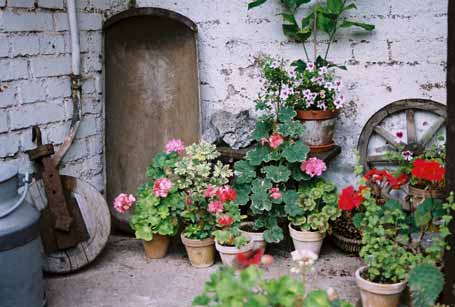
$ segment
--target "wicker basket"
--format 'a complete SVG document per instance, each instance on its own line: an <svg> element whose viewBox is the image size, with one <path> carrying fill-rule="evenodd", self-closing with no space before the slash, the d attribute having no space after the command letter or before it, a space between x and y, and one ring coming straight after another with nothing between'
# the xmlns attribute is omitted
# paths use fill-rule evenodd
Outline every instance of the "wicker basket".
<svg viewBox="0 0 455 307"><path fill-rule="evenodd" d="M359 255L358 254L362 246L361 244L361 240L352 239L345 237L342 235L334 232L333 234L332 232L332 239L335 245L342 250L351 254Z"/></svg>

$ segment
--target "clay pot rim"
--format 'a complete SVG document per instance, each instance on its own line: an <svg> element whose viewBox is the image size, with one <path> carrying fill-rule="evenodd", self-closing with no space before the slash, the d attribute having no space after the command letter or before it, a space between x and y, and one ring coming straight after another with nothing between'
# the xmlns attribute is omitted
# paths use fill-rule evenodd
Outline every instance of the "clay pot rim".
<svg viewBox="0 0 455 307"><path fill-rule="evenodd" d="M327 110L296 110L297 114L297 118L303 120L322 120L336 118L340 112L339 110L333 110L335 111Z"/></svg>
<svg viewBox="0 0 455 307"><path fill-rule="evenodd" d="M182 242L185 246L194 247L202 247L209 246L214 244L215 240L211 237L208 238L203 240L193 239L186 238L182 232L180 236L182 241Z"/></svg>
<svg viewBox="0 0 455 307"><path fill-rule="evenodd" d="M410 183L408 187L410 193L412 192L415 196L428 197L439 198L444 196L444 190L440 189L432 190L428 190L421 188L413 186Z"/></svg>
<svg viewBox="0 0 455 307"><path fill-rule="evenodd" d="M234 246L228 246L219 244L215 239L215 247L218 252L225 254L236 254L244 252L246 252L252 249L253 244L253 240L251 240L245 245L240 248L238 248Z"/></svg>
<svg viewBox="0 0 455 307"><path fill-rule="evenodd" d="M168 235L164 235L157 233L153 233L153 237L152 240L143 240L141 241L148 242L152 242L155 238L155 236L166 238L170 238L169 239L173 236Z"/></svg>
<svg viewBox="0 0 455 307"><path fill-rule="evenodd" d="M384 284L372 282L363 278L360 274L369 268L366 266L362 266L356 270L355 275L356 282L357 286L361 289L375 294L390 295L398 294L402 292L406 288L407 282L406 280L402 281L398 283L388 284Z"/></svg>
<svg viewBox="0 0 455 307"><path fill-rule="evenodd" d="M292 223L289 223L288 228L289 226L290 236L294 239L295 239L299 241L310 242L314 242L321 241L325 238L326 234L327 233L322 233L318 231L301 231L297 230L292 227Z"/></svg>

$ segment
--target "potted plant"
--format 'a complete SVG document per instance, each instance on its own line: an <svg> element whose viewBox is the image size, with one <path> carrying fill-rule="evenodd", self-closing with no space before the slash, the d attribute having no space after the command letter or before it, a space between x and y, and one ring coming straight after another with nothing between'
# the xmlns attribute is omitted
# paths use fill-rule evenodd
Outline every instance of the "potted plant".
<svg viewBox="0 0 455 307"><path fill-rule="evenodd" d="M292 64L295 68L293 89L291 101L298 112L298 118L305 124L305 133L302 137L305 143L310 146L311 152L326 151L333 147L333 136L337 116L344 103L344 98L340 93L341 81L334 79L332 68L338 67L346 70L345 66L335 65L327 60L328 55L331 45L336 38L336 34L340 29L352 27L359 27L370 32L374 29L373 25L350 20L343 16L349 10L356 9L356 4L343 0L331 0L326 2L318 1L298 23L296 15L300 15L299 9L309 1L280 1L284 11L280 14L283 18L282 32L289 38L302 45L306 60L297 60ZM318 31L325 33L328 37L327 47L324 52L318 55ZM248 8L250 9L263 4L268 0L257 0L249 3ZM311 61L306 44L312 38L313 50L313 58Z"/></svg>
<svg viewBox="0 0 455 307"><path fill-rule="evenodd" d="M243 217L238 206L235 202L237 194L230 186L215 187L209 186L204 195L209 201L208 209L210 213L216 216L217 226L217 230L213 231L213 235L215 239L215 246L221 257L223 264L230 266L232 266L237 254L248 251L252 249L252 242L247 236L243 236L239 228L240 222Z"/></svg>
<svg viewBox="0 0 455 307"><path fill-rule="evenodd" d="M290 222L289 227L290 234L293 240L294 246L297 251L308 250L319 256L323 240L330 227L329 222L334 220L341 215L341 210L338 209L337 202L338 199L335 185L322 179L318 179L301 186L298 191L299 196L299 200L289 212L288 218Z"/></svg>
<svg viewBox="0 0 455 307"><path fill-rule="evenodd" d="M179 226L179 215L184 206L184 201L183 196L175 184L176 177L173 175L172 168L180 157L179 154L184 150L184 146L182 142L178 140L171 140L166 146L166 151L161 152L156 155L153 160L147 171L148 182L139 187L137 193L137 197L123 193L116 197L114 204L115 209L121 213L123 213L130 209L134 202L136 202L130 224L135 233L136 238L143 240L144 249L147 257L154 259L165 257L170 242L170 238L176 234Z"/></svg>
<svg viewBox="0 0 455 307"><path fill-rule="evenodd" d="M356 213L354 220L357 227L362 230L362 246L360 255L366 265L358 269L355 274L357 284L360 289L363 306L374 307L386 306L391 307L398 306L400 296L406 287L410 271L421 264L440 265L444 252L447 247L446 238L450 233L448 227L452 213L455 208L452 195L445 204L428 198L415 212L406 212L396 200L386 200L384 204L379 204L370 187L364 187L359 194L353 195L353 202L360 202L365 211Z"/></svg>
<svg viewBox="0 0 455 307"><path fill-rule="evenodd" d="M301 167L307 156L308 148L299 138L302 132L302 124L295 119L296 113L292 107L286 106L287 96L282 94L286 87L287 74L282 63L266 58L261 61L262 72L265 79L263 92L259 96L256 102L256 109L263 113L258 119L252 137L258 143L247 152L245 159L235 163L234 168L235 174L234 187L238 193L237 202L241 205L248 205L248 216L253 223L248 224L248 232L258 232L257 238L263 238L266 242L273 243L280 242L284 236L283 231L278 223L286 217L288 211L298 199L297 188L300 181L312 178L302 171Z"/></svg>
<svg viewBox="0 0 455 307"><path fill-rule="evenodd" d="M353 307L349 303L338 298L337 294L332 289L324 290L315 290L306 294L304 288L304 284L300 281L286 275L273 279L265 279L263 270L259 267L265 258L260 251L244 264L248 267L238 273L232 267L224 267L211 275L210 280L206 282L203 293L194 298L192 306L267 306L288 307L301 306L324 307ZM298 262L304 262L300 258Z"/></svg>
<svg viewBox="0 0 455 307"><path fill-rule="evenodd" d="M215 145L202 142L198 144L193 144L185 148L185 154L175 165L173 171L178 177L176 184L179 189L185 193L185 207L181 213L182 220L185 226L181 236L182 241L185 247L191 263L195 267L201 268L211 266L214 262L215 251L213 233L216 229L217 219L215 212L224 205L221 203L214 203L208 200L204 195L209 187L214 186L224 186L232 175L232 171L227 166L215 161L219 154L216 150ZM230 189L222 196L229 198L225 200L233 200L235 191Z"/></svg>

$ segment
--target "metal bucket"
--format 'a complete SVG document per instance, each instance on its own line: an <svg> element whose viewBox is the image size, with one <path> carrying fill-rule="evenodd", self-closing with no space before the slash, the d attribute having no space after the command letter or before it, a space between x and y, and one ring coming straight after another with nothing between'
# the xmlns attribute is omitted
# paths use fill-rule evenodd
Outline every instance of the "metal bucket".
<svg viewBox="0 0 455 307"><path fill-rule="evenodd" d="M14 167L6 166L0 166L0 306L29 307L42 306L44 299L44 288L41 257L41 245L39 235L39 219L40 215L37 209L25 201L25 197L28 191L28 175L25 176L25 180L20 180L26 184L20 195L18 191L20 181L17 171Z"/></svg>
<svg viewBox="0 0 455 307"><path fill-rule="evenodd" d="M337 117L339 112L337 111L307 111L297 110L297 117L302 123L304 127L304 133L301 137L301 140L310 147L310 152L321 152L328 151L333 148L334 144L333 137L334 135Z"/></svg>

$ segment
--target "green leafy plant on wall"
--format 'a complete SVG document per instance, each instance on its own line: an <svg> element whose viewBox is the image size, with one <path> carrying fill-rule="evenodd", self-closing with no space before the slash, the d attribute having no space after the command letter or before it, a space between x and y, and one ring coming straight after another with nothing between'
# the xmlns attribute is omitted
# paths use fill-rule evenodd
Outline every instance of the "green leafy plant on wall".
<svg viewBox="0 0 455 307"><path fill-rule="evenodd" d="M302 44L306 57L306 61L310 62L310 57L307 48L308 41L312 38L313 42L314 56L313 60L315 63L318 58L322 60L326 61L331 45L335 41L336 35L341 29L353 27L358 27L367 31L371 31L375 28L373 24L364 23L349 19L344 16L347 12L357 8L356 4L346 0L314 1L308 13L299 22L297 16L300 8L305 4L310 4L312 0L280 0L284 11L280 14L283 19L283 23L282 28L285 35L296 42ZM318 44L318 30L328 35L328 39L327 46L322 56L318 56L317 46ZM267 0L256 0L248 4L248 8L251 9L261 5L267 2Z"/></svg>

